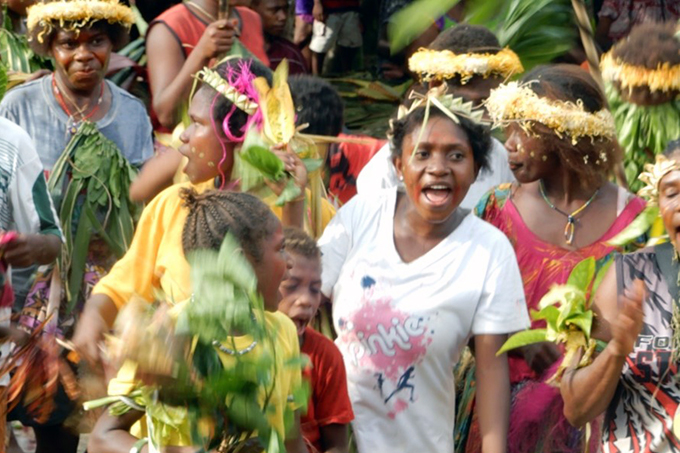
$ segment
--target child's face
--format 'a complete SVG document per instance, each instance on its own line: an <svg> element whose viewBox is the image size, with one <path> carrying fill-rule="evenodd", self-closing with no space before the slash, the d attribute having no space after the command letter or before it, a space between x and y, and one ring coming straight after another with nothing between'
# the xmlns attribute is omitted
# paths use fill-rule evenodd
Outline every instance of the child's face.
<svg viewBox="0 0 680 453"><path fill-rule="evenodd" d="M303 334L305 328L314 317L321 302L321 264L319 258L308 258L291 252L292 266L289 271L287 277L281 282L280 291L282 299L277 309L292 319L296 326L299 337Z"/></svg>
<svg viewBox="0 0 680 453"><path fill-rule="evenodd" d="M284 237L282 227L277 218L270 221L276 222L273 233L262 240L262 259L258 262L252 263L256 275L258 280L258 289L264 300L265 310L273 312L277 311L281 297L279 287L282 281L287 278L288 271L291 266L291 260L283 247Z"/></svg>

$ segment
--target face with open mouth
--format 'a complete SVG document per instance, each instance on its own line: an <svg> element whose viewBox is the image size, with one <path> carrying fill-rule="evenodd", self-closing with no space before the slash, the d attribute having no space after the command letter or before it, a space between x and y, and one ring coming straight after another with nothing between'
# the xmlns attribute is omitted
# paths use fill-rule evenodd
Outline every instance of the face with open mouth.
<svg viewBox="0 0 680 453"><path fill-rule="evenodd" d="M659 184L659 207L664 225L671 241L677 249L680 245L680 170L670 172L663 177ZM680 159L680 152L676 155Z"/></svg>
<svg viewBox="0 0 680 453"><path fill-rule="evenodd" d="M437 223L446 221L459 205L467 193L470 186L475 180L478 172L478 166L475 161L472 147L465 130L446 117L437 116L429 118L419 144L418 140L422 126L418 125L404 137L402 155L393 160L399 176L403 179L407 194L420 216L428 222ZM417 144L417 149L413 152Z"/></svg>
<svg viewBox="0 0 680 453"><path fill-rule="evenodd" d="M508 164L516 179L520 183L530 183L550 176L559 164L559 159L556 153L551 152L543 147L543 142L540 137L524 130L517 124L512 124L505 129L507 138L505 145L508 152Z"/></svg>
<svg viewBox="0 0 680 453"><path fill-rule="evenodd" d="M281 283L279 288L282 298L278 310L286 314L294 322L299 336L302 336L306 327L315 316L321 301L321 264L319 258L303 256L294 252L288 252L292 263L287 276Z"/></svg>

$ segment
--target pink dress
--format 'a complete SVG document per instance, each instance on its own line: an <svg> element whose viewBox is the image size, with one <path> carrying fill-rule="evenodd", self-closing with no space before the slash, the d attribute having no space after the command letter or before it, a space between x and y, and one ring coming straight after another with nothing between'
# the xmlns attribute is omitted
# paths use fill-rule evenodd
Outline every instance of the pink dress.
<svg viewBox="0 0 680 453"><path fill-rule="evenodd" d="M619 190L618 216L604 235L593 243L578 250L569 250L546 242L537 237L527 226L511 199L511 184L502 184L489 192L481 199L475 210L479 216L504 232L512 244L516 254L524 286L528 309L537 309L541 299L553 285L565 283L574 267L581 261L589 257L595 257L598 270L611 259L618 249L606 243L628 226L645 207L645 202L636 196L631 199L624 189ZM513 385L509 440L509 452L583 451L579 434L571 429L562 414L562 402L558 388L548 386L542 382L554 373L550 369L545 376L537 376L520 356L509 356L510 376ZM545 321L532 321L532 328L545 327Z"/></svg>

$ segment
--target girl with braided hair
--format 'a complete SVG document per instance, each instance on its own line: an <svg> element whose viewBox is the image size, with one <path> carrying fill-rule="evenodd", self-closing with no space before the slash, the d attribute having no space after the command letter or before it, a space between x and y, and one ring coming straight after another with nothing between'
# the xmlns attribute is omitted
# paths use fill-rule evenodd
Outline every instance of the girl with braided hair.
<svg viewBox="0 0 680 453"><path fill-rule="evenodd" d="M301 385L301 368L291 364L300 356L296 329L292 321L284 314L276 311L280 300L279 286L292 264L284 249L284 235L281 223L265 204L252 195L236 192L209 190L199 194L194 188L179 188L179 196L187 212L181 235L182 251L187 254L204 249L220 251L227 234L234 238L251 266L257 279L257 289L264 302L264 327L273 341L258 341L258 336L249 336L251 332L245 331L229 339L219 338L211 346L224 368L232 369L236 356L256 364L259 357L265 355L273 357L272 368L273 383L268 388L261 388L258 394L269 424L285 441L286 452L307 452L300 433L299 416L295 413L292 428L286 433L284 419L289 409L298 410L293 396ZM132 410L121 416L115 416L106 411L100 418L89 440L88 451L95 453L124 453L141 450L145 439L140 440L128 432L132 427L132 433L141 434L133 424L143 416L141 411ZM196 452L196 447L188 447L190 423L186 421L163 439L164 452ZM204 293L198 286L211 284L204 281L194 281L197 290L191 297L201 298ZM243 445L239 451L262 451L262 447L251 449ZM216 430L228 428L217 425Z"/></svg>
<svg viewBox="0 0 680 453"><path fill-rule="evenodd" d="M77 326L73 341L80 354L89 361L97 362L99 358L98 343L112 324L120 308L135 294L148 301L153 301L155 289L161 289L176 300L183 300L190 296L189 266L182 248L182 226L188 214L180 196L181 189L191 187L199 193L212 189L235 189L235 183L230 180L234 159L234 153L240 144L245 127L254 119L248 107L253 98L252 80L257 76L268 78L269 71L260 64L248 59L232 58L217 66L216 73L238 93L236 105L207 83L201 85L192 100L189 110L191 123L182 135L180 151L188 160L183 171L191 182L171 186L153 199L143 212L130 248L124 257L116 263L109 274L94 289L86 305L81 323ZM276 151L284 163L285 170L295 176L296 183L303 189L307 181L306 170L299 158L292 152ZM286 204L280 211L284 225L301 226L305 200L298 198Z"/></svg>

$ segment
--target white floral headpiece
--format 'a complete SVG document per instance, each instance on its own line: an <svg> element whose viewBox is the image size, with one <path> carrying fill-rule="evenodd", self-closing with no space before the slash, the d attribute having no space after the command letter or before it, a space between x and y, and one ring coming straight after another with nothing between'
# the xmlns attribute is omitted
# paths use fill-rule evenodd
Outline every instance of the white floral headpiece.
<svg viewBox="0 0 680 453"><path fill-rule="evenodd" d="M606 108L593 113L586 111L581 100L575 102L558 101L540 97L528 87L529 83L523 85L516 82L508 82L491 91L489 98L484 102L490 117L496 126L504 126L513 122L518 122L527 129L530 121L540 123L552 129L560 138L567 134L574 145L582 137L614 139L616 132L613 116Z"/></svg>

